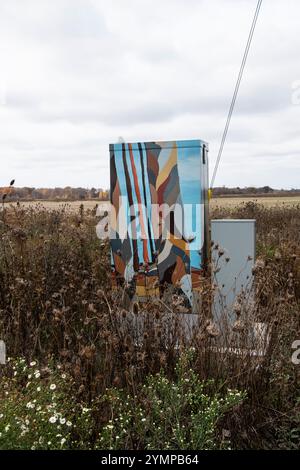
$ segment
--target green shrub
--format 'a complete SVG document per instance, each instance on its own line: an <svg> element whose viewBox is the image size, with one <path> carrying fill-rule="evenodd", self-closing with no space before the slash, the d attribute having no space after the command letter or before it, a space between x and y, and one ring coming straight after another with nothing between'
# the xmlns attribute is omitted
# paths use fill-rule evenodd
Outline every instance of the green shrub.
<svg viewBox="0 0 300 470"><path fill-rule="evenodd" d="M1 380L0 403L0 449L63 449L84 447L89 439L92 421L90 409L83 406L75 401L73 397L73 383L71 377L61 370L59 366L55 368L51 366L42 368L34 361L28 366L23 358L9 363L7 369L6 374Z"/></svg>
<svg viewBox="0 0 300 470"><path fill-rule="evenodd" d="M109 390L103 398L109 406L110 412L110 419L100 432L96 447L103 449L122 449L126 448L143 449L211 449L229 447L229 442L221 442L217 435L217 426L219 419L243 401L245 394L237 391L227 390L225 394L212 393L212 383L201 381L196 373L189 367L184 355L176 367L176 375L173 381L168 379L163 372L148 376L144 385L137 395L130 396L124 392L114 388Z"/></svg>
<svg viewBox="0 0 300 470"><path fill-rule="evenodd" d="M81 403L75 395L74 383L69 375L58 366L39 367L35 361L27 365L24 359L9 362L0 383L0 449L158 449L209 449L229 447L229 442L221 442L217 430L218 420L228 411L243 401L245 394L235 391L227 390L225 394L212 393L212 382L203 383L189 365L188 355L183 355L176 368L174 380L167 378L163 372L148 376L144 384L137 389L135 394L130 394L121 389L113 388L108 389L105 394L92 401L90 406Z"/></svg>

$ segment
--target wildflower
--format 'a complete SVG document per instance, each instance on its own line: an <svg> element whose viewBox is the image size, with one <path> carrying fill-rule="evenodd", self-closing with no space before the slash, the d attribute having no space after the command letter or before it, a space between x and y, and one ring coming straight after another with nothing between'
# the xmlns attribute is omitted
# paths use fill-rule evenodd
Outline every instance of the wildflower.
<svg viewBox="0 0 300 470"><path fill-rule="evenodd" d="M31 402L29 402L26 404L26 408L28 409L32 409L35 408L35 404Z"/></svg>
<svg viewBox="0 0 300 470"><path fill-rule="evenodd" d="M37 371L34 373L35 378L39 378L41 374L39 373L41 372Z"/></svg>
<svg viewBox="0 0 300 470"><path fill-rule="evenodd" d="M62 425L66 423L66 419L64 418L60 418L60 424L62 424Z"/></svg>
<svg viewBox="0 0 300 470"><path fill-rule="evenodd" d="M70 427L72 426L72 423L69 421L67 421L66 424L69 428Z"/></svg>
<svg viewBox="0 0 300 470"><path fill-rule="evenodd" d="M37 388L38 393L39 392L41 391L41 387L39 385Z"/></svg>
<svg viewBox="0 0 300 470"><path fill-rule="evenodd" d="M65 437L64 439L63 437L61 440L61 446L63 446L66 441Z"/></svg>
<svg viewBox="0 0 300 470"><path fill-rule="evenodd" d="M31 363L30 361L30 366L33 367L36 365L36 361L32 361Z"/></svg>
<svg viewBox="0 0 300 470"><path fill-rule="evenodd" d="M66 379L66 374L63 374L61 375L62 379Z"/></svg>
<svg viewBox="0 0 300 470"><path fill-rule="evenodd" d="M56 416L51 416L49 420L50 423L52 424L56 423L57 419Z"/></svg>
<svg viewBox="0 0 300 470"><path fill-rule="evenodd" d="M50 390L55 390L56 388L56 383L55 385L54 383L50 385Z"/></svg>

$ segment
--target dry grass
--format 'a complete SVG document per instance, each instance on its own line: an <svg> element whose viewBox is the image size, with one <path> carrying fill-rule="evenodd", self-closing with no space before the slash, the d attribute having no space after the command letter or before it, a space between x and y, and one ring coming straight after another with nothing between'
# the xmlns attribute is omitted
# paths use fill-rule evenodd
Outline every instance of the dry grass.
<svg viewBox="0 0 300 470"><path fill-rule="evenodd" d="M243 300L236 310L236 323L227 342L225 354L216 353L220 334L210 318L210 300L212 293L209 279L203 286L203 297L207 300L201 313L201 327L194 333L191 344L187 345L176 314L170 327L170 309L176 312L176 298L173 306L166 306L160 301L134 305L133 312L124 309L124 291L112 293L110 289L108 244L97 240L95 229L97 221L94 209L70 211L66 208L52 208L16 206L2 213L0 225L0 337L6 341L10 356L23 356L29 361L35 358L46 363L50 356L61 363L72 374L77 385L78 395L89 399L103 393L109 386L124 387L131 393L136 393L148 373L154 373L163 368L168 376L172 377L178 357L185 348L193 346L195 352L193 368L204 379L214 378L214 390L229 386L247 391L248 398L244 405L226 417L220 426L230 429L234 445L242 448L292 446L293 442L284 437L294 426L299 413L299 367L291 364L292 342L300 337L299 299L300 295L300 227L299 206L279 207L270 208L247 201L243 204L232 208L216 206L212 210L211 217L257 218L258 232L258 253L260 261L256 267L256 304L249 309ZM250 351L258 345L248 345L254 321L266 322L271 336L263 358L253 358ZM237 345L246 352L243 357L228 352L231 347Z"/></svg>

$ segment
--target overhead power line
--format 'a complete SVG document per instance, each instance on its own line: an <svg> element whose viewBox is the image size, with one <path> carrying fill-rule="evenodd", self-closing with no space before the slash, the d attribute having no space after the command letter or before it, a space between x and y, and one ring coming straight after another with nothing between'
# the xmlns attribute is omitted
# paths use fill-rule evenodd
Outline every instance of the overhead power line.
<svg viewBox="0 0 300 470"><path fill-rule="evenodd" d="M258 0L253 20L249 34L241 65L239 72L232 99L227 118L225 127L223 133L222 138L215 165L212 177L211 182L210 188L212 189L214 184L220 161L222 154L228 131L236 100L247 59L250 47L255 29L260 10L261 5L263 0Z"/></svg>

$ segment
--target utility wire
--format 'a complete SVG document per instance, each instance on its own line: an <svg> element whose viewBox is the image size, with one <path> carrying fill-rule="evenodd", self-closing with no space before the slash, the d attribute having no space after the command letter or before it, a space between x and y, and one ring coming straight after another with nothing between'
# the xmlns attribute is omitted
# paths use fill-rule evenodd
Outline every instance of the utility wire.
<svg viewBox="0 0 300 470"><path fill-rule="evenodd" d="M248 55L253 36L261 6L263 0L258 0L257 6L255 12L253 20L249 34L243 58L237 80L229 111L221 142L217 158L214 169L210 187L212 189L214 184L217 172L222 154L227 135L230 123L234 108L240 85Z"/></svg>

